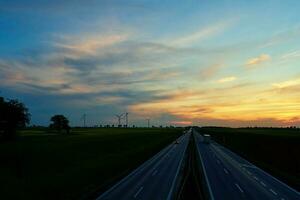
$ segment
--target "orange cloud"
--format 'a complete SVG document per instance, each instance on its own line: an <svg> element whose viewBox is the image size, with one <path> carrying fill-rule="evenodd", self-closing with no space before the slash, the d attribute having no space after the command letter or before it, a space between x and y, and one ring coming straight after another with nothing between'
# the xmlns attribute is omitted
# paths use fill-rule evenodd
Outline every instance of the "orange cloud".
<svg viewBox="0 0 300 200"><path fill-rule="evenodd" d="M291 87L299 85L300 87L300 77L299 79L295 79L282 82L278 83L271 84L276 88L281 89L282 89Z"/></svg>
<svg viewBox="0 0 300 200"><path fill-rule="evenodd" d="M221 79L220 79L216 82L222 83L231 82L236 80L238 78L234 76L228 76L230 77L225 77Z"/></svg>
<svg viewBox="0 0 300 200"><path fill-rule="evenodd" d="M192 125L193 122L189 121L171 121L170 123L173 125L185 126Z"/></svg>
<svg viewBox="0 0 300 200"><path fill-rule="evenodd" d="M200 71L200 77L203 79L208 79L216 75L222 67L224 65L222 64L214 64L205 68Z"/></svg>
<svg viewBox="0 0 300 200"><path fill-rule="evenodd" d="M267 54L262 54L257 57L249 59L246 63L246 66L251 67L261 64L270 60L272 58Z"/></svg>
<svg viewBox="0 0 300 200"><path fill-rule="evenodd" d="M176 121L191 122L194 124L198 124L202 121L211 122L223 122L232 126L244 126L248 123L250 125L287 125L295 122L295 117L299 117L300 109L299 95L294 97L295 93L282 95L278 93L275 96L273 90L266 90L263 88L259 91L255 86L249 85L236 85L231 87L215 88L209 88L202 90L187 90L180 93L179 91L167 96L165 99L148 102L134 104L129 107L129 111L141 116L152 116L153 118L157 118L165 112L179 120L173 120Z"/></svg>

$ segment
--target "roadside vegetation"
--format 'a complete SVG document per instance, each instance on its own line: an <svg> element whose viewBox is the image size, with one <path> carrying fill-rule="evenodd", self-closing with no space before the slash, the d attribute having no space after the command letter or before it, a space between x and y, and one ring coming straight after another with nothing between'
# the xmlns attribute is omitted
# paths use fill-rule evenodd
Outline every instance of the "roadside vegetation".
<svg viewBox="0 0 300 200"><path fill-rule="evenodd" d="M30 121L30 114L27 109L25 105L17 100L7 100L0 96L0 141L7 140L12 140L16 139L17 135L17 130L21 128L24 128Z"/></svg>
<svg viewBox="0 0 300 200"><path fill-rule="evenodd" d="M299 191L300 191L300 130L295 128L228 128L208 127L204 127L200 129L201 132L210 134L215 141L227 147L233 151L266 171Z"/></svg>
<svg viewBox="0 0 300 200"><path fill-rule="evenodd" d="M2 141L0 144L0 175L1 179L0 184L1 199L76 199L87 199L105 190L112 184L131 171L164 147L173 141L182 133L182 129L178 128L163 129L155 128L144 129L140 128L72 128L70 134L61 134L51 131L47 128L39 127L41 128L27 129L21 131L18 138L12 141Z"/></svg>

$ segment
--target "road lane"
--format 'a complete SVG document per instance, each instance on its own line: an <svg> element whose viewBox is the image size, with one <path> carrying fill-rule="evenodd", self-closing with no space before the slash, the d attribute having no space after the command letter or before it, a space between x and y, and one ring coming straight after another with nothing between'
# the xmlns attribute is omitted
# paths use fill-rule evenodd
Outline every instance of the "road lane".
<svg viewBox="0 0 300 200"><path fill-rule="evenodd" d="M214 142L207 144L203 143L203 137L194 130L194 135L198 154L202 156L201 157L207 177L209 186L212 194L212 199L218 200L221 199L230 199L234 200L245 199L262 199L269 200L267 199L290 200L295 200L300 199L299 193L252 164L224 147Z"/></svg>
<svg viewBox="0 0 300 200"><path fill-rule="evenodd" d="M168 146L133 172L118 183L106 192L96 199L99 200L117 200L140 199L146 200L161 199L163 200L172 198L172 193L176 186L177 181L180 175L180 170L183 166L183 160L186 152L191 132L185 134L178 139L179 143L175 145L175 142Z"/></svg>

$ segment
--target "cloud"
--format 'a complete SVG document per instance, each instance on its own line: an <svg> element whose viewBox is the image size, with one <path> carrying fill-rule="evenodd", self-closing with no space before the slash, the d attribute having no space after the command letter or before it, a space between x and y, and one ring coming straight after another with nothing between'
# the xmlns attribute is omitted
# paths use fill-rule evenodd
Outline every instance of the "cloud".
<svg viewBox="0 0 300 200"><path fill-rule="evenodd" d="M291 123L291 119L298 115L299 111L299 103L298 98L288 99L273 94L275 93L262 90L258 91L252 84L237 84L232 86L222 87L218 86L214 88L198 88L190 89L185 91L181 90L175 91L165 91L165 94L163 98L152 101L144 102L138 102L129 106L130 112L135 113L139 116L143 117L150 116L157 119L163 113L167 113L171 115L175 118L174 122L186 121L194 124L219 125L225 124L229 126L245 126L249 125L258 126L265 124L274 126L283 125ZM258 111L261 115L257 116Z"/></svg>
<svg viewBox="0 0 300 200"><path fill-rule="evenodd" d="M237 78L238 77L232 76L228 76L230 77L225 77L218 80L217 82L219 83L223 83L235 81Z"/></svg>
<svg viewBox="0 0 300 200"><path fill-rule="evenodd" d="M128 34L114 34L110 35L103 35L79 37L71 36L62 36L63 40L64 39L63 43L59 42L60 43L54 43L54 46L61 48L65 50L68 56L77 58L78 56L91 55L99 55L103 49L110 47L124 41L128 38Z"/></svg>
<svg viewBox="0 0 300 200"><path fill-rule="evenodd" d="M248 67L252 67L258 65L259 65L268 61L272 59L271 58L270 55L266 54L262 54L257 57L249 59L246 63L247 68Z"/></svg>
<svg viewBox="0 0 300 200"><path fill-rule="evenodd" d="M281 89L295 86L300 85L300 79L292 79L294 80L290 80L282 82L272 84L272 86L274 86L276 88Z"/></svg>
<svg viewBox="0 0 300 200"><path fill-rule="evenodd" d="M263 42L259 42L262 43L257 47L262 48L266 48L277 45L281 45L280 44L289 42L299 38L300 32L300 28L298 27L292 27L294 28L290 28L287 30L281 31L276 33L270 37L269 35L267 39Z"/></svg>
<svg viewBox="0 0 300 200"><path fill-rule="evenodd" d="M191 121L170 121L171 126L172 125L181 126L187 126L192 125L193 122Z"/></svg>
<svg viewBox="0 0 300 200"><path fill-rule="evenodd" d="M299 78L293 79L281 82L275 83L272 84L273 88L272 87L271 92L275 92L274 91L280 94L289 95L291 99L291 96L294 96L299 97L300 91L300 79Z"/></svg>
<svg viewBox="0 0 300 200"><path fill-rule="evenodd" d="M188 53L179 51L175 48L161 44L149 42L136 41L132 39L130 34L118 32L117 34L112 33L108 34L102 33L90 35L90 34L62 36L49 43L54 44L49 49L38 51L34 51L34 54L12 59L0 59L0 75L1 85L0 89L10 90L22 95L43 96L48 99L52 98L54 101L48 102L50 107L55 108L57 104L66 106L63 110L72 107L79 109L87 109L92 107L96 108L100 106L113 106L115 110L123 112L128 106L142 102L161 101L169 97L164 91L165 87L164 83L174 79L182 74L175 62L183 58L177 54L186 55ZM44 108L39 105L35 107ZM159 84L160 88L155 89Z"/></svg>
<svg viewBox="0 0 300 200"><path fill-rule="evenodd" d="M190 45L205 39L209 38L218 34L224 31L231 26L232 26L233 22L233 20L227 20L229 21L224 21L205 27L203 27L196 31L174 39L171 41L171 45L174 46L185 46Z"/></svg>
<svg viewBox="0 0 300 200"><path fill-rule="evenodd" d="M200 75L201 79L207 80L207 79L211 78L216 75L223 66L223 64L213 64L213 65L206 67L205 68L200 70Z"/></svg>
<svg viewBox="0 0 300 200"><path fill-rule="evenodd" d="M285 54L280 57L282 59L291 59L300 57L300 50L296 50L296 51L289 52Z"/></svg>

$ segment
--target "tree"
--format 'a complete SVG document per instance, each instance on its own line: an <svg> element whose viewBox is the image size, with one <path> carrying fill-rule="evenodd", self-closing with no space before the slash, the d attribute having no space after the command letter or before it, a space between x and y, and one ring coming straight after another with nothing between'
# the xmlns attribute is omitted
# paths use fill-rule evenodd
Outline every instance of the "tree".
<svg viewBox="0 0 300 200"><path fill-rule="evenodd" d="M18 128L22 128L29 124L30 120L30 115L25 105L17 100L11 100L5 101L4 97L0 97L0 137L1 137L6 140L15 138L16 134Z"/></svg>
<svg viewBox="0 0 300 200"><path fill-rule="evenodd" d="M65 129L68 134L70 130L69 121L64 115L55 115L53 116L52 116L50 120L52 123L50 124L50 128L52 128L58 131L59 132L61 132L61 130Z"/></svg>

